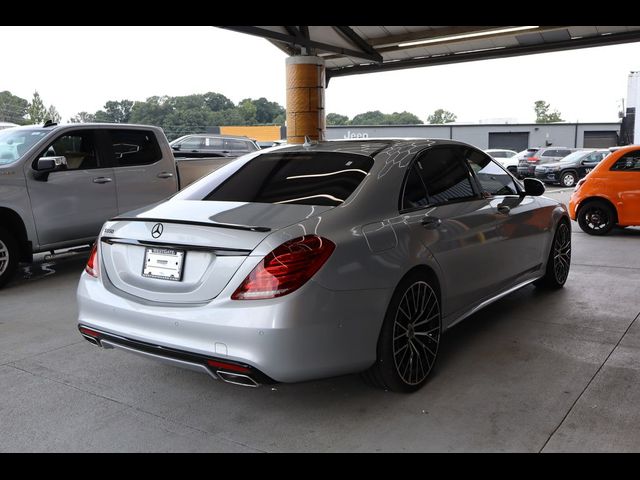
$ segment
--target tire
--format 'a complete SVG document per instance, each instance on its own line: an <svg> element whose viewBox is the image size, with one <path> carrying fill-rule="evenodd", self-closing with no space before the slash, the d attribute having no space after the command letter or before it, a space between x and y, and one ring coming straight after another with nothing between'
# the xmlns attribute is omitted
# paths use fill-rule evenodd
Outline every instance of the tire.
<svg viewBox="0 0 640 480"><path fill-rule="evenodd" d="M18 245L14 237L7 231L0 227L0 289L10 280L17 268L19 255L18 249Z"/></svg>
<svg viewBox="0 0 640 480"><path fill-rule="evenodd" d="M577 181L577 177L576 173L572 171L568 171L563 173L560 178L560 183L562 186L567 188L574 187Z"/></svg>
<svg viewBox="0 0 640 480"><path fill-rule="evenodd" d="M374 386L397 392L407 393L416 391L424 385L436 362L442 329L439 292L436 284L423 273L417 272L411 274L401 281L393 295L386 313L377 345L377 359L374 365L362 375L366 382Z"/></svg>
<svg viewBox="0 0 640 480"><path fill-rule="evenodd" d="M591 200L580 207L576 216L580 227L585 233L598 236L605 235L610 232L617 222L615 210L606 202L599 200Z"/></svg>
<svg viewBox="0 0 640 480"><path fill-rule="evenodd" d="M556 230L548 257L545 275L534 283L534 286L552 289L558 289L563 287L568 277L571 260L571 231L567 222L561 220Z"/></svg>

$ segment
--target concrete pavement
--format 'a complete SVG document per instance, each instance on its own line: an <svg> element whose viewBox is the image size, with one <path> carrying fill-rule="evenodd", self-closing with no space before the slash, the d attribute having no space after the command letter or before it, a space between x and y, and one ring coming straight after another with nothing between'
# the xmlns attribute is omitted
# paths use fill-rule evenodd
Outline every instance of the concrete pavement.
<svg viewBox="0 0 640 480"><path fill-rule="evenodd" d="M440 358L429 384L413 395L402 395L371 389L355 375L305 383L252 389L214 382L205 375L170 367L119 351L98 349L81 338L76 330L75 286L86 259L80 255L55 262L41 262L0 292L0 452L124 452L147 451L161 452L404 451L640 451L640 304L637 291L640 284L640 229L617 230L605 238L588 237L573 223L573 262L566 288L556 292L540 291L529 285L462 322L444 336Z"/></svg>

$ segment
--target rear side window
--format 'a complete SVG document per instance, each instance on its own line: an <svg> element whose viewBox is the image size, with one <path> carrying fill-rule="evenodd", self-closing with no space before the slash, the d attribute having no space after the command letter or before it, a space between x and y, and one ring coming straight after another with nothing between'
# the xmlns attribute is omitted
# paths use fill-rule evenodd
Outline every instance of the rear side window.
<svg viewBox="0 0 640 480"><path fill-rule="evenodd" d="M336 206L345 201L355 190L367 174L373 164L373 159L367 156L333 152L293 153L269 154L261 155L250 161L239 170L206 196L203 200L289 204Z"/></svg>
<svg viewBox="0 0 640 480"><path fill-rule="evenodd" d="M418 170L419 166L419 162L417 160L413 165L407 176L403 192L402 199L401 210L407 210L417 208L428 205L428 199L427 192Z"/></svg>
<svg viewBox="0 0 640 480"><path fill-rule="evenodd" d="M115 165L119 167L129 166L146 165L154 163L158 161L162 158L161 152L154 133L150 131L138 130L109 130L115 161Z"/></svg>
<svg viewBox="0 0 640 480"><path fill-rule="evenodd" d="M430 150L416 162L419 172L426 187L430 204L436 204L462 200L476 197L470 179L470 172L463 162L460 149L456 147L441 147Z"/></svg>
<svg viewBox="0 0 640 480"><path fill-rule="evenodd" d="M634 151L628 153L624 155L614 163L610 170L613 171L640 171L640 151Z"/></svg>
<svg viewBox="0 0 640 480"><path fill-rule="evenodd" d="M242 140L229 139L225 140L225 149L235 151L250 151L247 142L246 142Z"/></svg>
<svg viewBox="0 0 640 480"><path fill-rule="evenodd" d="M544 157L548 156L553 157L559 156L558 150L547 150L543 152L541 156L545 156Z"/></svg>

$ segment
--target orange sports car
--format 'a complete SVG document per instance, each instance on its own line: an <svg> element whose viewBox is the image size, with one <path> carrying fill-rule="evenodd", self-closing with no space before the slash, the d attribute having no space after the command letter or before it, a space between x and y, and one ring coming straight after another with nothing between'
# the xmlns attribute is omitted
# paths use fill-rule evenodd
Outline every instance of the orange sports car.
<svg viewBox="0 0 640 480"><path fill-rule="evenodd" d="M627 226L640 225L640 144L621 148L614 151L602 160L584 179L580 180L570 198L569 209L570 216L573 220L577 220L581 229L588 234L597 235L603 235L609 232L616 225L623 227Z"/></svg>

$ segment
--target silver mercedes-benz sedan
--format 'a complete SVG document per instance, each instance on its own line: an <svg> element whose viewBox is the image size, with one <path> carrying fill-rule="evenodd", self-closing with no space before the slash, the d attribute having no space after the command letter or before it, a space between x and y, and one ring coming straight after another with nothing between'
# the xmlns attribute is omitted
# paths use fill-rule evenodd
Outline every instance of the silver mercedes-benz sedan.
<svg viewBox="0 0 640 480"><path fill-rule="evenodd" d="M227 382L250 386L273 382L294 382L361 371L370 383L390 390L408 392L421 388L435 364L443 331L504 295L531 283L550 288L563 287L569 272L571 249L570 220L565 206L541 195L545 187L535 178L519 182L483 152L467 144L443 140L388 140L322 142L314 145L287 146L246 155L202 179L166 201L111 219L103 226L78 286L79 330L88 341L105 348L118 348L205 373Z"/></svg>

